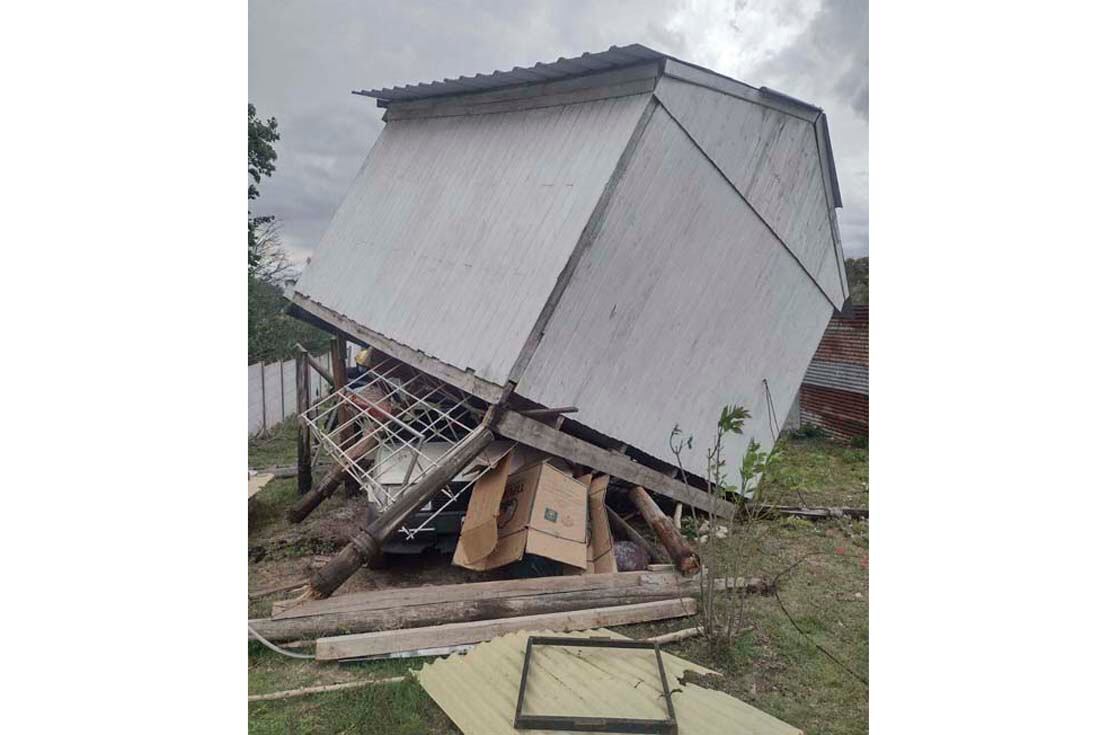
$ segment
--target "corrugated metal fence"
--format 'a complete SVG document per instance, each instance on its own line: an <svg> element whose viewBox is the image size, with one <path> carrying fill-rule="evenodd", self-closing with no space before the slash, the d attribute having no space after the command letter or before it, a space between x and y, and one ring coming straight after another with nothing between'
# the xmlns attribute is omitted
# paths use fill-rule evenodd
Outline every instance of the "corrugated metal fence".
<svg viewBox="0 0 1100 735"><path fill-rule="evenodd" d="M295 367L295 359L281 362L268 364L256 363L248 366L248 432L249 436L269 430L287 418L297 415L297 395ZM309 387L311 404L328 392L328 383L310 367ZM326 353L313 356L331 373L331 355ZM348 362L361 347L349 343L348 348Z"/></svg>
<svg viewBox="0 0 1100 735"><path fill-rule="evenodd" d="M802 384L798 403L800 423L819 426L832 436L846 439L867 435L869 423L869 356L868 347L869 325L869 306L852 306L849 314L835 315L828 325Z"/></svg>

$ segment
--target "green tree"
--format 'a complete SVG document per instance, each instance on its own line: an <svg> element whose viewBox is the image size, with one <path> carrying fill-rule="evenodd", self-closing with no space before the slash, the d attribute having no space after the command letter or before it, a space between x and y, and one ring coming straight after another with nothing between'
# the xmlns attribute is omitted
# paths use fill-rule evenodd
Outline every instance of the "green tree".
<svg viewBox="0 0 1100 735"><path fill-rule="evenodd" d="M316 354L328 349L329 335L309 324L289 316L286 312L287 301L281 294L282 281L292 274L292 267L279 238L278 220L272 215L253 216L250 207L248 220L248 363L281 361L294 356L296 342ZM258 117L254 105L248 104L248 200L258 199L260 182L274 173L277 156L274 143L280 139L275 117L264 120Z"/></svg>
<svg viewBox="0 0 1100 735"><path fill-rule="evenodd" d="M257 117L255 105L248 103L248 168L250 180L248 190L248 199L253 200L259 196L258 184L264 176L270 177L275 170L275 163L277 156L273 143L279 140L276 118L272 117L265 121Z"/></svg>
<svg viewBox="0 0 1100 735"><path fill-rule="evenodd" d="M289 274L290 264L278 236L278 223L273 216L253 216L250 208L248 218L248 275L269 282ZM250 202L260 195L258 186L263 177L269 177L274 173L277 154L274 144L279 138L277 119L273 117L263 120L257 116L255 106L248 103L248 198Z"/></svg>
<svg viewBox="0 0 1100 735"><path fill-rule="evenodd" d="M250 277L248 287L248 362L275 362L292 358L295 354L294 344L301 343L311 354L320 354L329 349L329 335L313 326L288 315L285 310L288 302L282 295L280 288L271 283Z"/></svg>
<svg viewBox="0 0 1100 735"><path fill-rule="evenodd" d="M845 267L852 303L859 305L865 305L869 303L869 257L851 258L845 260Z"/></svg>

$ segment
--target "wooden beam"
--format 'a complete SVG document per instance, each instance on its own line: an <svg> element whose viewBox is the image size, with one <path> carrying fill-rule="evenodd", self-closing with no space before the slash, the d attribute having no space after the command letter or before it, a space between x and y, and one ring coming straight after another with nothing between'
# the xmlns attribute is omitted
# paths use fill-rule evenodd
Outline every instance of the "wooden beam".
<svg viewBox="0 0 1100 735"><path fill-rule="evenodd" d="M611 607L501 619L447 624L435 626L393 631L386 631L322 638L317 641L316 657L319 661L345 659L435 647L481 642L509 633L521 631L548 631L563 632L630 624L695 615L697 610L696 600L688 598L658 601Z"/></svg>
<svg viewBox="0 0 1100 735"><path fill-rule="evenodd" d="M501 435L553 455L558 456L637 485L724 518L734 518L737 512L737 506L632 460L627 456L605 449L564 433L513 411L504 411L496 427L497 432Z"/></svg>
<svg viewBox="0 0 1100 735"><path fill-rule="evenodd" d="M295 348L303 355L310 366L332 387L334 380L332 374L317 360L313 356L309 354L305 347L299 343L295 343Z"/></svg>
<svg viewBox="0 0 1100 735"><path fill-rule="evenodd" d="M682 580L672 572L660 573L642 571L603 575L542 577L374 590L345 594L321 600L279 602L273 610L274 620L305 617L355 611L386 610L396 608L421 606L447 602L467 602L482 599L502 599L523 596L592 590L615 590L643 586L647 587L676 586Z"/></svg>
<svg viewBox="0 0 1100 735"><path fill-rule="evenodd" d="M565 592L514 594L495 599L486 597L462 601L449 601L403 607L399 606L377 610L358 610L306 617L250 620L255 631L272 641L313 639L344 634L427 627L462 622L510 618L664 600L676 600L698 597L701 588L698 580L682 580L681 585L672 582L651 586L637 585L618 589L608 588L583 589ZM570 575L578 577L617 576L610 574Z"/></svg>

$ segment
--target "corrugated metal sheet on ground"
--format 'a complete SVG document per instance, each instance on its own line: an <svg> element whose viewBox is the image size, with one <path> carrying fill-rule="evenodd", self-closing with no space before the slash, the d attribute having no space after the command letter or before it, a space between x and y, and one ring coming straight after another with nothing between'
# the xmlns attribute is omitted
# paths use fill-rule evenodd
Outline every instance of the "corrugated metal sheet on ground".
<svg viewBox="0 0 1100 735"><path fill-rule="evenodd" d="M636 651L552 648L537 648L529 670L525 713L646 718L664 717L661 683L652 654ZM455 654L425 665L416 675L422 686L465 735L492 735L521 732L512 728L527 637L555 634L533 631L510 634L478 645L464 656ZM680 735L700 735L737 733L748 735L793 735L801 731L727 694L679 681L687 670L703 674L716 672L665 652L662 657L671 690ZM575 633L568 636L627 638L604 628ZM547 731L521 731L535 735Z"/></svg>

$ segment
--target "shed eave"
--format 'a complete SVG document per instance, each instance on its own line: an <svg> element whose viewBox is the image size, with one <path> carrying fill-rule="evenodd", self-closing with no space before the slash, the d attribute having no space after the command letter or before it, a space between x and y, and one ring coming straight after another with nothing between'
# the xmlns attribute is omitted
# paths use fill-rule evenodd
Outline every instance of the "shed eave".
<svg viewBox="0 0 1100 735"><path fill-rule="evenodd" d="M490 403L497 403L503 394L503 387L478 376L472 370L464 370L414 348L400 343L353 320L288 287L285 295L290 302L292 315L323 323L333 330L349 336L356 342L378 348L382 352L423 372Z"/></svg>

